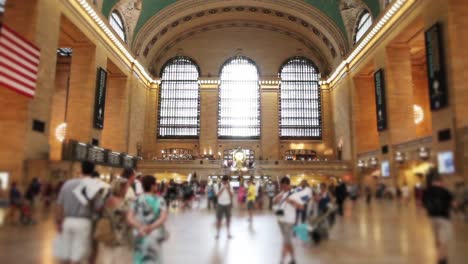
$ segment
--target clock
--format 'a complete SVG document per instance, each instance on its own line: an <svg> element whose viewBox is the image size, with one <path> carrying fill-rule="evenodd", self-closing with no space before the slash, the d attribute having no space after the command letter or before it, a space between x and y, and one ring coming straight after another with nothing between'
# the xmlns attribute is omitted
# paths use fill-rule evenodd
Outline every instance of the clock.
<svg viewBox="0 0 468 264"><path fill-rule="evenodd" d="M239 162L244 162L246 160L246 156L243 150L238 150L233 153L233 159L236 163Z"/></svg>

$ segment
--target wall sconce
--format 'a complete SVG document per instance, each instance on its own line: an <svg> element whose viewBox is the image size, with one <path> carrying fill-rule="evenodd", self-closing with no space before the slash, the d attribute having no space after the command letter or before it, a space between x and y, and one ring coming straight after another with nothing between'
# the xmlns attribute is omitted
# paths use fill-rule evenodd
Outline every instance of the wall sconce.
<svg viewBox="0 0 468 264"><path fill-rule="evenodd" d="M358 160L357 165L357 167L362 168L364 167L364 162L362 160Z"/></svg>
<svg viewBox="0 0 468 264"><path fill-rule="evenodd" d="M376 157L372 157L369 162L371 166L375 166L378 165L378 159Z"/></svg>
<svg viewBox="0 0 468 264"><path fill-rule="evenodd" d="M395 153L395 161L400 162L398 163L403 163L405 160L405 156L401 151L400 153L399 151Z"/></svg>
<svg viewBox="0 0 468 264"><path fill-rule="evenodd" d="M420 159L424 160L428 159L430 154L430 150L428 148L424 147L420 147L418 150L418 154L419 158L422 158Z"/></svg>
<svg viewBox="0 0 468 264"><path fill-rule="evenodd" d="M63 142L65 139L66 135L67 123L62 123L56 127L55 131L55 135L56 139L60 142Z"/></svg>
<svg viewBox="0 0 468 264"><path fill-rule="evenodd" d="M417 125L424 121L424 112L421 106L417 105L413 105L414 117L414 123Z"/></svg>

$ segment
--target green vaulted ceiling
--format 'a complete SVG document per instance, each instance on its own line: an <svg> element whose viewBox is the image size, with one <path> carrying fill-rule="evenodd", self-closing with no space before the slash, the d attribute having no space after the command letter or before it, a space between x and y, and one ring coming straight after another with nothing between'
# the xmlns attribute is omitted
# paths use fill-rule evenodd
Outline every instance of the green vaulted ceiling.
<svg viewBox="0 0 468 264"><path fill-rule="evenodd" d="M320 10L333 20L336 24L342 31L345 37L347 36L345 26L339 8L340 0L303 0L306 2ZM161 10L171 4L176 2L178 0L142 0L142 11L138 21L135 28L134 37L147 21ZM109 17L110 13L114 6L121 0L103 0L102 12L104 16ZM376 17L378 16L380 9L379 0L363 0L367 5L372 12L373 16Z"/></svg>

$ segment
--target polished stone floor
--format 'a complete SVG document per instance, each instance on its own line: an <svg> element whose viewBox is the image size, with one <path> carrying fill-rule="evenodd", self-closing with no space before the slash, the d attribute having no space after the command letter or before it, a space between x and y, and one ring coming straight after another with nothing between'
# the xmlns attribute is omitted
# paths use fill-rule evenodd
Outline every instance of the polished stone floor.
<svg viewBox="0 0 468 264"><path fill-rule="evenodd" d="M433 237L424 211L413 204L407 206L401 205L394 201L376 201L369 207L361 202L346 205L345 217L339 219L332 230L330 240L318 246L309 245L299 241L295 241L298 264L316 264L320 263L341 264L397 264L401 263L430 264L435 263L435 251L433 245ZM217 242L214 238L214 214L205 210L172 211L167 225L172 237L164 246L164 263L169 264L272 264L279 263L281 244L280 233L273 215L267 212L257 212L251 225L247 221L244 210L236 211L233 220L233 239L228 240L224 231ZM50 213L39 216L39 223L31 226L4 226L0 228L0 263L54 263L51 250L55 231ZM455 236L450 248L450 264L468 264L468 223L458 217L454 219Z"/></svg>

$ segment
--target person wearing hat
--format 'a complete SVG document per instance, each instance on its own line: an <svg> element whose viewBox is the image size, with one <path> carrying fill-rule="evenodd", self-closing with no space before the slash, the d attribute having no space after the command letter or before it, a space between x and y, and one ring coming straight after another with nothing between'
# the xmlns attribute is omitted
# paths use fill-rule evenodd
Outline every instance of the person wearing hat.
<svg viewBox="0 0 468 264"><path fill-rule="evenodd" d="M233 195L234 192L232 187L229 182L229 176L223 175L221 183L217 187L218 187L216 191L217 203L216 211L217 227L216 239L218 239L220 231L221 225L222 220L225 215L226 218L226 225L228 233L228 238L232 238L230 230L230 225L232 205Z"/></svg>

